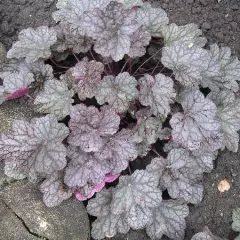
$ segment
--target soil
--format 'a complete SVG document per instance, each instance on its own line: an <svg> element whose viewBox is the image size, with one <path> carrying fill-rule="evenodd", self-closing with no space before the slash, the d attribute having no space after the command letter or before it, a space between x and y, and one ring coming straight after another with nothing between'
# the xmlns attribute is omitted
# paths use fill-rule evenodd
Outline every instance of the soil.
<svg viewBox="0 0 240 240"><path fill-rule="evenodd" d="M186 240L191 239L192 235L201 230L206 224L215 235L231 240L237 235L231 229L231 216L233 208L240 207L240 153L231 153L225 150L215 162L215 168L212 173L205 175L203 182L205 189L204 199L198 206L190 206L190 215L187 219L187 223ZM234 53L240 57L240 0L223 0L219 3L215 0L154 0L154 3L160 6L167 11L170 21L181 25L189 23L196 23L200 25L209 42L230 47ZM0 41L9 48L16 39L19 32L23 29L29 27L36 27L42 25L53 25L54 23L51 17L51 12L55 10L55 0L44 0L40 1L32 0L5 0L0 2ZM226 178L231 184L230 190L224 193L220 193L217 188L218 182Z"/></svg>
<svg viewBox="0 0 240 240"><path fill-rule="evenodd" d="M9 49L13 42L17 40L18 33L23 29L30 27L34 28L42 25L46 25L50 26L54 24L54 20L51 18L51 14L56 8L56 0L43 0L39 1L35 0L2 0L0 3L0 41Z"/></svg>
<svg viewBox="0 0 240 240"><path fill-rule="evenodd" d="M206 174L203 181L204 187L204 197L203 201L199 204L194 206L190 206L190 213L187 221L186 240L190 239L193 234L200 231L203 227L207 225L212 232L220 237L232 240L238 235L231 230L232 216L232 212L234 208L240 207L240 166L239 162L240 158L240 152L236 153L232 153L226 150L220 154L215 163L215 168L210 174ZM230 183L231 187L228 192L220 193L217 188L218 183L225 178Z"/></svg>

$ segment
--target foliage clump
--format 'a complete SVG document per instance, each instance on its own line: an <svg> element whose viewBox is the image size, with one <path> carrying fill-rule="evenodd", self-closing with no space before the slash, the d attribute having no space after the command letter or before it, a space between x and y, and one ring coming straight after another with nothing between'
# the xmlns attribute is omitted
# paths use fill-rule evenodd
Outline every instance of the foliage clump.
<svg viewBox="0 0 240 240"><path fill-rule="evenodd" d="M197 204L203 199L203 187L201 183L204 172L210 173L219 150L227 148L235 153L238 149L239 136L237 132L240 128L240 100L237 94L240 77L240 63L237 57L233 57L229 48L219 47L215 44L205 47L206 41L197 25L193 24L178 26L174 23L169 24L169 20L165 11L138 0L59 0L57 4L58 10L52 15L57 24L53 27L43 26L35 29L29 28L20 32L19 39L7 53L7 57L0 61L0 76L3 81L1 88L1 103L15 99L34 106L35 111L43 116L30 120L17 120L13 123L12 131L0 135L0 155L5 164L5 174L16 179L26 178L38 184L46 205L50 207L56 206L73 195L80 200L87 200L97 192L96 197L89 200L87 208L88 213L98 218L93 224L92 236L95 240L114 236L117 232L126 233L131 229L145 229L150 239L161 239L163 235L175 240L184 238L186 224L185 219L189 212L187 203ZM132 162L137 159L144 165L141 170L134 170ZM192 239L199 239L210 234L205 231ZM162 192L168 192L171 199L164 199ZM104 188L105 184L114 181L119 178L118 182ZM152 153L156 155L148 165L147 162Z"/></svg>

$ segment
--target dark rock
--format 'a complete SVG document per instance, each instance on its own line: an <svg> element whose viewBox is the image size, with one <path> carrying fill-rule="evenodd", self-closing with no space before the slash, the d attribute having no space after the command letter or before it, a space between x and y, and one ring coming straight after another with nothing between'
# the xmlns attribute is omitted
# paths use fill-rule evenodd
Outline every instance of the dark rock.
<svg viewBox="0 0 240 240"><path fill-rule="evenodd" d="M223 40L224 36L222 32L217 32L216 35L219 41Z"/></svg>
<svg viewBox="0 0 240 240"><path fill-rule="evenodd" d="M203 6L207 6L208 4L208 0L200 0L200 2Z"/></svg>
<svg viewBox="0 0 240 240"><path fill-rule="evenodd" d="M3 23L2 21L1 28L2 31L7 33L9 30L9 25L7 21L4 21Z"/></svg>
<svg viewBox="0 0 240 240"><path fill-rule="evenodd" d="M226 18L227 21L230 22L233 20L233 16L231 15L227 15Z"/></svg>
<svg viewBox="0 0 240 240"><path fill-rule="evenodd" d="M28 231L22 222L14 213L11 209L9 209L0 199L0 240L39 240L39 238Z"/></svg>
<svg viewBox="0 0 240 240"><path fill-rule="evenodd" d="M15 3L21 5L22 5L26 4L26 0L14 0Z"/></svg>
<svg viewBox="0 0 240 240"><path fill-rule="evenodd" d="M233 30L236 30L238 28L238 24L235 22L231 22L231 26Z"/></svg>
<svg viewBox="0 0 240 240"><path fill-rule="evenodd" d="M0 161L0 190L2 190L4 185L8 182L7 181L8 177L4 174L4 162L2 161Z"/></svg>
<svg viewBox="0 0 240 240"><path fill-rule="evenodd" d="M235 15L234 20L235 22L240 23L240 14L236 14L238 15Z"/></svg>
<svg viewBox="0 0 240 240"><path fill-rule="evenodd" d="M6 50L4 45L0 42L0 63L4 62L4 61L6 57Z"/></svg>
<svg viewBox="0 0 240 240"><path fill-rule="evenodd" d="M198 13L202 12L201 11L201 7L194 7L196 8L192 8L192 12L193 14Z"/></svg>
<svg viewBox="0 0 240 240"><path fill-rule="evenodd" d="M235 10L239 10L240 8L238 4L234 4L236 5L231 6L231 9Z"/></svg>
<svg viewBox="0 0 240 240"><path fill-rule="evenodd" d="M89 240L89 222L87 213L83 203L75 199L71 199L62 203L60 206L52 208L47 208L42 201L42 195L36 186L30 183L23 181L12 184L4 188L4 190L0 191L0 199L11 211L19 219L23 222L15 222L13 218L9 218L4 214L9 214L5 208L5 213L0 215L1 216L0 221L0 240L22 240L27 239L35 240L35 237L29 238L20 236L12 237L11 233L14 229L15 225L20 224L19 228L22 227L22 223L31 235L53 240ZM1 221L4 216L5 222Z"/></svg>
<svg viewBox="0 0 240 240"><path fill-rule="evenodd" d="M202 28L206 30L212 29L211 28L211 24L209 22L205 22L202 24Z"/></svg>

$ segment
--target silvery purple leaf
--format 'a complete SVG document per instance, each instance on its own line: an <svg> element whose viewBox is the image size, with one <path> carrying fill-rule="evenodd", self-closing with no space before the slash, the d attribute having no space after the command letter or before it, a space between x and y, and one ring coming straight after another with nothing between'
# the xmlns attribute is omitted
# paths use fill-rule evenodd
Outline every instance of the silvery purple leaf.
<svg viewBox="0 0 240 240"><path fill-rule="evenodd" d="M129 161L132 161L136 159L138 155L137 148L132 138L132 134L130 130L122 129L122 130L113 136L108 138L105 142L103 147L100 151L95 153L95 157L101 161L108 161L108 163L111 168L111 174L117 174L126 169L129 163Z"/></svg>
<svg viewBox="0 0 240 240"><path fill-rule="evenodd" d="M109 75L104 77L102 81L99 83L96 96L97 102L102 105L103 104L107 102L115 111L121 113L127 111L131 101L133 101L138 95L138 91L136 87L137 85L137 80L133 77L127 72L124 72L119 74L115 77Z"/></svg>
<svg viewBox="0 0 240 240"><path fill-rule="evenodd" d="M192 240L223 240L223 239L212 234L212 233L209 229L208 227L203 227L205 228L201 231L203 232L200 232L194 235L191 239Z"/></svg>
<svg viewBox="0 0 240 240"><path fill-rule="evenodd" d="M141 0L117 0L117 2L122 3L124 7L124 8L128 9L126 8L131 8L139 6L142 6L143 5L143 1Z"/></svg>
<svg viewBox="0 0 240 240"><path fill-rule="evenodd" d="M135 31L131 37L131 44L130 49L128 54L131 58L142 57L146 52L146 48L144 47L148 46L151 39L151 35L150 34L145 28L141 27L136 31Z"/></svg>
<svg viewBox="0 0 240 240"><path fill-rule="evenodd" d="M157 176L160 180L160 185L163 190L167 189L169 194L173 199L177 199L182 200L196 204L202 200L203 188L198 182L202 179L202 171L197 164L194 159L189 156L189 152L186 150L181 148L177 148L171 150L168 155L167 160L162 157L154 158L151 163L146 169L150 174Z"/></svg>
<svg viewBox="0 0 240 240"><path fill-rule="evenodd" d="M13 93L21 89L28 88L31 83L34 82L34 76L32 73L24 71L19 71L21 72L11 73L7 75L3 78L3 86L6 93Z"/></svg>
<svg viewBox="0 0 240 240"><path fill-rule="evenodd" d="M109 4L111 0L59 0L57 4L57 6L58 10L53 13L53 19L57 22L61 21L60 22L65 24L69 24L72 30L72 31L77 32L84 34L84 32L81 26L81 18L85 11L91 11L97 8L101 9L105 9L108 4Z"/></svg>
<svg viewBox="0 0 240 240"><path fill-rule="evenodd" d="M232 222L233 220L232 226L232 230L237 231L235 232L240 232L240 208L237 208L233 210L232 217ZM240 237L240 233L236 239L238 240Z"/></svg>
<svg viewBox="0 0 240 240"><path fill-rule="evenodd" d="M119 174L114 175L110 174L106 174L104 180L100 183L96 185L93 185L88 183L83 187L80 188L78 187L76 192L75 193L76 198L81 201L84 201L93 197L95 193L97 193L101 191L105 186L106 183L109 183L114 181L121 175Z"/></svg>
<svg viewBox="0 0 240 240"><path fill-rule="evenodd" d="M59 81L56 79L45 81L43 90L39 92L35 99L34 104L37 105L37 111L43 113L50 113L56 115L56 117L60 120L61 120L65 117L70 114L70 109L74 101L72 98L74 94L74 90L69 90L66 83Z"/></svg>
<svg viewBox="0 0 240 240"><path fill-rule="evenodd" d="M142 25L137 22L136 16L136 11L133 9L124 9L122 4L115 1L110 2L105 11L103 10L97 9L90 11L84 13L81 19L81 28L85 31L87 36L91 37L96 40L94 47L95 51L100 54L104 57L112 57L115 62L120 61L124 56L124 55L129 53L131 45L131 38L134 32Z"/></svg>
<svg viewBox="0 0 240 240"><path fill-rule="evenodd" d="M101 161L95 157L93 153L88 153L84 152L78 147L69 146L68 149L68 156L71 160L68 164L67 169L66 167L64 181L69 187L82 187L89 183L93 185L96 185L101 183L104 179L106 174L110 172L111 172L111 168L108 163L108 161Z"/></svg>
<svg viewBox="0 0 240 240"><path fill-rule="evenodd" d="M139 229L144 227L148 224L152 222L153 218L151 208L158 207L161 203L162 199L162 195L161 190L157 188L158 184L158 178L144 170L137 170L130 176L120 176L119 183L113 191L113 196L111 204L111 211L117 215L122 214L126 214L126 219L129 225L134 229Z"/></svg>
<svg viewBox="0 0 240 240"><path fill-rule="evenodd" d="M207 139L215 138L220 132L220 122L216 119L216 115L217 109L215 104L209 99L205 98L203 94L198 90L193 90L188 92L184 97L182 104L184 112L182 113L178 112L173 115L170 121L170 124L173 129L172 134L173 140L178 143L192 151L197 150L201 148L201 144Z"/></svg>
<svg viewBox="0 0 240 240"><path fill-rule="evenodd" d="M32 28L25 29L20 32L18 37L19 39L20 40L13 44L12 48L8 51L7 56L9 58L18 58L18 59L26 57L26 62L28 63L35 62L40 58L46 59L50 57L51 53L50 48L50 46L54 44L57 40L56 32L52 29L51 29L46 26L42 26L37 28L36 29L36 30Z"/></svg>
<svg viewBox="0 0 240 240"><path fill-rule="evenodd" d="M34 119L30 122L23 120L15 120L12 127L12 131L6 134L1 134L0 143L0 156L13 164L8 165L13 167L12 172L20 172L35 180L39 174L50 174L56 171L61 170L67 165L66 156L66 149L62 142L69 133L68 129L63 123L58 123L56 117L52 115L48 115L44 117Z"/></svg>
<svg viewBox="0 0 240 240"><path fill-rule="evenodd" d="M98 193L97 192L96 198L92 199L88 202L87 210L90 215L97 216L97 220L95 220L92 226L92 230L91 234L94 239L102 239L106 237L111 237L115 236L117 232L122 233L127 233L130 229L130 227L126 220L126 218L124 214L120 215L117 215L113 214L110 207L112 199L112 188L108 188L110 189L105 189Z"/></svg>
<svg viewBox="0 0 240 240"><path fill-rule="evenodd" d="M144 106L150 106L152 110L154 115L163 117L167 117L167 116L170 111L170 103L173 103L173 101L176 96L175 89L174 91L173 84L174 84L172 79L160 73L153 77L149 74L145 74L143 78L142 76L139 80L140 89L139 100Z"/></svg>
<svg viewBox="0 0 240 240"><path fill-rule="evenodd" d="M167 14L163 9L159 8L153 8L150 3L146 2L137 10L137 17L139 22L142 23L151 34L152 36L156 37L160 37L162 28L169 23L169 18L168 20Z"/></svg>
<svg viewBox="0 0 240 240"><path fill-rule="evenodd" d="M133 138L136 143L140 143L143 141L145 141L150 145L156 142L156 141L158 137L158 133L162 127L162 124L161 119L160 119L156 117L152 117L151 114L152 113L148 114L149 110L143 109L144 110L140 110L136 113L137 121L137 125L132 129L133 133Z"/></svg>
<svg viewBox="0 0 240 240"><path fill-rule="evenodd" d="M165 46L162 51L162 56L161 61L164 66L172 70L175 77L180 83L186 87L191 87L199 85L202 79L202 72L208 68L209 56L207 50L201 48L196 46L189 48L187 44L181 41L177 41L169 46Z"/></svg>
<svg viewBox="0 0 240 240"><path fill-rule="evenodd" d="M234 93L228 90L222 90L224 91L216 92L211 92L208 96L208 98L212 100L217 106L217 111L216 115L221 124L221 128L223 132L224 138L224 140L223 145L227 147L229 151L237 152L238 149L239 137L238 131L240 130L240 99L235 97Z"/></svg>
<svg viewBox="0 0 240 240"><path fill-rule="evenodd" d="M206 38L201 36L202 34L202 30L200 30L198 25L193 23L188 24L181 26L176 25L175 23L172 23L163 27L162 28L162 34L164 38L164 41L166 45L170 45L178 41L182 41L190 47L195 46L202 47L206 44L207 40Z"/></svg>
<svg viewBox="0 0 240 240"><path fill-rule="evenodd" d="M43 200L47 207L54 207L62 203L62 201L69 199L72 195L72 191L65 186L62 180L61 173L57 172L55 172L40 185L40 190L43 194Z"/></svg>
<svg viewBox="0 0 240 240"><path fill-rule="evenodd" d="M75 83L73 87L76 93L77 91L78 95L78 96L80 100L84 100L87 98L92 98L96 95L97 91L98 84L99 84L101 80L101 76L104 70L104 65L100 62L98 62L94 60L90 61L86 58L85 58L76 64L76 65L73 69L73 70L72 74L75 79Z"/></svg>
<svg viewBox="0 0 240 240"><path fill-rule="evenodd" d="M69 125L71 132L68 138L68 142L74 146L80 146L83 151L88 152L96 152L100 150L103 146L104 142L104 138L112 135L117 132L120 122L120 117L115 113L113 109L108 106L103 106L100 111L93 106L88 107L83 104L77 104L79 105L72 106L70 115L71 119L70 120Z"/></svg>
<svg viewBox="0 0 240 240"><path fill-rule="evenodd" d="M188 215L189 214L189 210L187 205L180 202L179 201L169 200L168 201L164 200L158 207L153 209L153 222L146 227L146 231L148 236L152 239L161 239L164 235L171 239L178 240L183 240L185 235L186 222L185 219Z"/></svg>
<svg viewBox="0 0 240 240"><path fill-rule="evenodd" d="M202 72L202 79L201 83L204 87L208 87L214 91L220 91L221 89L226 90L230 90L236 92L240 89L237 82L240 78L240 62L237 57L231 57L231 49L227 47L223 47L219 48L217 44L213 44L208 51L209 58L208 64L208 68Z"/></svg>
<svg viewBox="0 0 240 240"><path fill-rule="evenodd" d="M91 40L91 39L87 37L82 35L82 31L73 31L72 27L73 26L67 23L61 23L53 27L57 34L57 42L52 46L52 50L56 51L60 53L64 53L65 51L70 49L71 50L75 53L85 53L89 51L92 45Z"/></svg>

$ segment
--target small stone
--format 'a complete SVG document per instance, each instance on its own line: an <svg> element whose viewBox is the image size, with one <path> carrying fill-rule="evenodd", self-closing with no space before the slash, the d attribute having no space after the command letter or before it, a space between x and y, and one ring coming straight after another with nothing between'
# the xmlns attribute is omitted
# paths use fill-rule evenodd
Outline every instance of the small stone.
<svg viewBox="0 0 240 240"><path fill-rule="evenodd" d="M200 3L204 6L208 5L208 0L200 0Z"/></svg>
<svg viewBox="0 0 240 240"><path fill-rule="evenodd" d="M222 32L217 32L216 35L219 40L223 40L224 36Z"/></svg>
<svg viewBox="0 0 240 240"><path fill-rule="evenodd" d="M229 182L225 179L223 180L221 180L218 185L218 188L219 192L223 193L224 192L229 190L231 186L230 186Z"/></svg>
<svg viewBox="0 0 240 240"><path fill-rule="evenodd" d="M235 4L236 5L231 6L231 9L234 10L239 10L239 5Z"/></svg>
<svg viewBox="0 0 240 240"><path fill-rule="evenodd" d="M168 4L163 3L162 6L163 9L168 9Z"/></svg>
<svg viewBox="0 0 240 240"><path fill-rule="evenodd" d="M239 25L235 22L231 22L231 26L233 30L236 30L238 26Z"/></svg>
<svg viewBox="0 0 240 240"><path fill-rule="evenodd" d="M0 27L0 28L3 33L7 33L9 30L9 24L5 21L4 23L3 21Z"/></svg>
<svg viewBox="0 0 240 240"><path fill-rule="evenodd" d="M227 18L225 15L226 20L230 22L233 20L233 16L232 15L228 15Z"/></svg>
<svg viewBox="0 0 240 240"><path fill-rule="evenodd" d="M202 28L207 30L211 29L211 24L209 22L205 22L202 24Z"/></svg>
<svg viewBox="0 0 240 240"><path fill-rule="evenodd" d="M3 63L6 57L6 49L4 45L0 42L0 63Z"/></svg>
<svg viewBox="0 0 240 240"><path fill-rule="evenodd" d="M25 5L26 4L26 0L15 0L15 3L21 5Z"/></svg>
<svg viewBox="0 0 240 240"><path fill-rule="evenodd" d="M192 8L192 12L193 14L198 13L202 12L201 11L201 7L195 7L197 8Z"/></svg>
<svg viewBox="0 0 240 240"><path fill-rule="evenodd" d="M236 22L240 22L240 14L236 14L234 17L234 21Z"/></svg>

